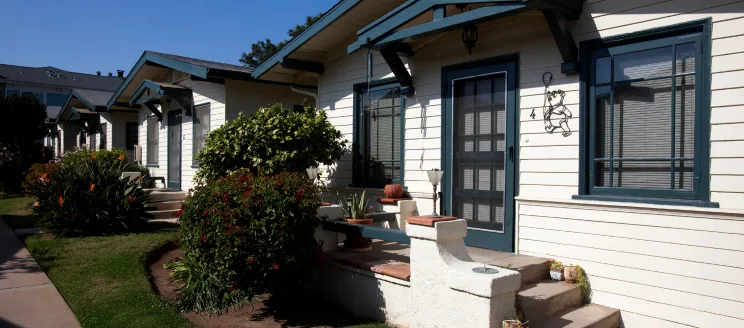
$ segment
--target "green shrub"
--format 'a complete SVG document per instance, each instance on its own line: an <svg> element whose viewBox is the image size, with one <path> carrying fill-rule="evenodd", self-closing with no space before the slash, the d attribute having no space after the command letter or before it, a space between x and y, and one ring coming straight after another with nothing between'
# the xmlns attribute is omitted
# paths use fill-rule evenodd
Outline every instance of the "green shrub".
<svg viewBox="0 0 744 328"><path fill-rule="evenodd" d="M91 155L86 159L78 156L73 165L62 162L58 169L48 175L43 183L27 184L27 192L37 199L40 205L35 208L35 213L43 217L40 224L62 235L103 235L137 231L143 228L151 216L145 211L144 205L149 199L149 192L145 191L141 179L120 179L126 164L123 159L114 161Z"/></svg>
<svg viewBox="0 0 744 328"><path fill-rule="evenodd" d="M36 164L32 165L32 166L26 174L24 183L23 184L24 191L28 194L33 194L34 190L38 190L38 188L42 188L44 184L45 184L51 181L51 176L57 172L60 168L60 164L55 162L56 163Z"/></svg>
<svg viewBox="0 0 744 328"><path fill-rule="evenodd" d="M237 169L246 168L259 175L272 175L283 171L294 172L304 172L307 167L316 166L320 163L330 165L337 161L347 150L347 142L342 135L328 120L324 111L306 105L304 112L294 112L284 109L280 103L259 110L251 116L240 115L235 119L210 132L205 145L197 155L199 166L196 176L198 181L203 182L224 176Z"/></svg>
<svg viewBox="0 0 744 328"><path fill-rule="evenodd" d="M6 193L20 193L23 189L23 183L25 179L25 173L35 164L47 163L54 158L51 148L38 144L28 147L25 152L18 151L14 152L0 148L0 187Z"/></svg>
<svg viewBox="0 0 744 328"><path fill-rule="evenodd" d="M319 246L314 237L314 231L321 221L315 215L320 204L319 191L303 173L282 173L272 177L254 177L249 170L240 170L224 178L196 187L193 194L185 202L181 215L181 247L187 259L175 265L188 273L191 280L187 280L176 270L173 277L184 282L189 281L181 292L178 305L183 310L215 311L268 291L277 292L297 286L313 267Z"/></svg>
<svg viewBox="0 0 744 328"><path fill-rule="evenodd" d="M85 162L92 158L110 163L122 163L120 162L128 163L128 160L126 150L119 148L115 148L110 150L106 149L95 150L83 149L81 148L64 154L60 160L63 165L77 165Z"/></svg>

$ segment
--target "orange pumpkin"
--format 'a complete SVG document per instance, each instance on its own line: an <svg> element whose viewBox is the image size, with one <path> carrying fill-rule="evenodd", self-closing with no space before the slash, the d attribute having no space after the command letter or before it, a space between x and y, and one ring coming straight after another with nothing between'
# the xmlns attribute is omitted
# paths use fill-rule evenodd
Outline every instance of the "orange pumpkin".
<svg viewBox="0 0 744 328"><path fill-rule="evenodd" d="M384 193L387 198L400 198L403 196L404 192L402 185L398 184L389 184L384 187Z"/></svg>

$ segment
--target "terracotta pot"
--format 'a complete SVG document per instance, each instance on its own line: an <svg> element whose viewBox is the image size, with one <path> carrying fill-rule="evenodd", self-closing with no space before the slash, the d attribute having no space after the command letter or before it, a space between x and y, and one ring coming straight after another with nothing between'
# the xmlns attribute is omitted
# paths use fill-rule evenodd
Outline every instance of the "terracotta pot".
<svg viewBox="0 0 744 328"><path fill-rule="evenodd" d="M368 226L372 224L374 220L371 218L358 219L354 219L350 217L345 217L344 220L349 223L355 224L364 225Z"/></svg>
<svg viewBox="0 0 744 328"><path fill-rule="evenodd" d="M552 280L556 280L558 281L563 280L564 273L564 269L550 268L550 276Z"/></svg>
<svg viewBox="0 0 744 328"><path fill-rule="evenodd" d="M564 269L564 276L567 282L571 283L575 283L576 282L578 278L578 274L577 267L575 266L565 266Z"/></svg>
<svg viewBox="0 0 744 328"><path fill-rule="evenodd" d="M398 184L389 184L384 187L384 193L387 198L400 198L403 196L404 192L402 185Z"/></svg>
<svg viewBox="0 0 744 328"><path fill-rule="evenodd" d="M521 328L525 327L523 323L522 323L518 320L504 320L502 323L502 328Z"/></svg>

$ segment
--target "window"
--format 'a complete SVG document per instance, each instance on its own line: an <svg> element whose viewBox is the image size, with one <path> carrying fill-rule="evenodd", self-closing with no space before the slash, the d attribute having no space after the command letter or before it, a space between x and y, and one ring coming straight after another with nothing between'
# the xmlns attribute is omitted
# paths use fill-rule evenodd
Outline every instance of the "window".
<svg viewBox="0 0 744 328"><path fill-rule="evenodd" d="M60 107L64 105L67 100L68 96L68 95L64 94L52 93L47 93L46 96L47 102L47 106L56 106Z"/></svg>
<svg viewBox="0 0 744 328"><path fill-rule="evenodd" d="M39 101L39 102L44 103L44 93L37 93L28 91L24 91L23 90L22 95L32 95L36 97Z"/></svg>
<svg viewBox="0 0 744 328"><path fill-rule="evenodd" d="M85 148L86 144L86 133L83 131L82 130L79 134L79 148Z"/></svg>
<svg viewBox="0 0 744 328"><path fill-rule="evenodd" d="M204 147L207 135L210 129L210 116L211 108L209 103L201 105L195 106L194 110L193 121L193 159L194 164L198 164L195 159L200 149Z"/></svg>
<svg viewBox="0 0 744 328"><path fill-rule="evenodd" d="M18 90L10 90L10 89L6 91L6 96L12 96L20 94Z"/></svg>
<svg viewBox="0 0 744 328"><path fill-rule="evenodd" d="M157 117L153 116L147 118L147 165L158 165L159 161L159 122Z"/></svg>
<svg viewBox="0 0 744 328"><path fill-rule="evenodd" d="M582 128L588 148L582 148L587 160L583 164L583 174L587 175L582 193L592 195L640 197L652 199L667 198L707 201L708 159L707 151L708 139L709 105L707 101L709 70L705 63L709 61L702 30L694 31L687 29L686 33L649 40L648 35L640 42L621 41L594 47L588 52L587 78L588 84L587 120Z"/></svg>
<svg viewBox="0 0 744 328"><path fill-rule="evenodd" d="M125 141L126 150L133 150L138 143L138 123L134 122L126 122Z"/></svg>
<svg viewBox="0 0 744 328"><path fill-rule="evenodd" d="M108 134L107 127L107 123L103 123L101 124L100 133L100 149L106 149L107 147L107 132Z"/></svg>
<svg viewBox="0 0 744 328"><path fill-rule="evenodd" d="M403 183L402 158L403 115L402 114L404 98L400 95L400 87L396 84L386 84L375 86L368 90L366 85L356 87L355 98L354 147L353 184L362 187L378 188L391 183Z"/></svg>

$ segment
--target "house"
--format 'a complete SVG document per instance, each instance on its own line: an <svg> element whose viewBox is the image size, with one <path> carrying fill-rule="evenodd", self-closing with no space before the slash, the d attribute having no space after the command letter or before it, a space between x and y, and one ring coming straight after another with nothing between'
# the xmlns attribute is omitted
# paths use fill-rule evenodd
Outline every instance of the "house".
<svg viewBox="0 0 744 328"><path fill-rule="evenodd" d="M326 110L330 119L354 144L354 152L324 172L330 189L342 192L365 191L380 195L385 183L403 183L422 215L430 212L433 190L426 171L443 169L441 212L467 220L466 245L581 264L591 281L592 303L619 309L624 327L738 327L744 325L744 119L742 93L744 81L744 1L726 0L625 1L537 0L514 1L380 0L341 0L318 21L252 72L253 79L317 86L319 108Z"/></svg>
<svg viewBox="0 0 744 328"><path fill-rule="evenodd" d="M134 158L134 149L138 139L138 113L136 109L123 106L114 106L108 111L106 107L108 101L114 93L115 89L107 91L99 90L74 89L71 93L57 116L56 120L60 132L61 148L63 152L69 151L75 148L104 149L110 149L117 148L126 149L130 158Z"/></svg>
<svg viewBox="0 0 744 328"><path fill-rule="evenodd" d="M115 90L121 83L124 71L119 71L119 76L113 76L110 72L108 76L94 75L67 71L53 67L28 67L12 65L0 64L0 95L7 96L18 94L31 94L37 97L41 103L47 105L47 112L50 123L50 135L43 141L46 145L55 148L55 154L59 155L63 147L60 143L59 131L54 124L55 119L68 99L73 89L96 91L108 91Z"/></svg>
<svg viewBox="0 0 744 328"><path fill-rule="evenodd" d="M281 103L288 108L301 104L306 100L308 92L298 83L286 82L267 82L254 80L251 75L252 68L150 51L145 51L130 71L123 83L118 87L105 105L109 113L114 113L119 108L131 108L137 111L136 128L138 132L136 142L142 149L142 162L147 165L153 177L161 177L166 181L164 187L176 190L189 190L194 184L193 177L198 165L194 158L203 145L208 132L243 113L250 114L269 104ZM127 123L127 132L135 129L134 123Z"/></svg>

